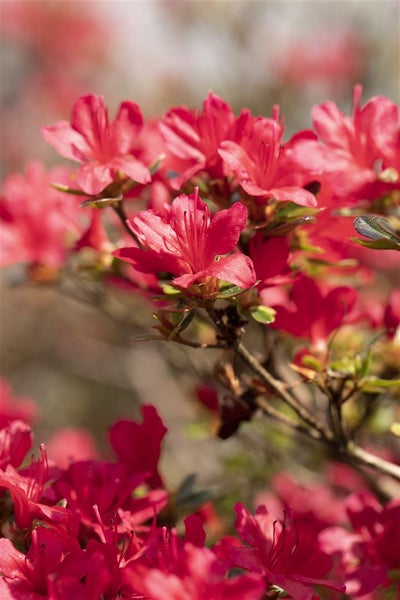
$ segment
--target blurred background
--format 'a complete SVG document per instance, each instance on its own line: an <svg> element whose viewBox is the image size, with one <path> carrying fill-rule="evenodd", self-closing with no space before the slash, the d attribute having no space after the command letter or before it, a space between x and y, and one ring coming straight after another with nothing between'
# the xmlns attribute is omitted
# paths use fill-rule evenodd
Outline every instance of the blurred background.
<svg viewBox="0 0 400 600"><path fill-rule="evenodd" d="M199 108L209 89L222 96L238 112L246 106L255 114L270 116L274 104L280 104L288 134L311 126L310 107L330 98L347 112L351 109L353 84L362 83L364 100L379 94L399 102L400 49L399 0L292 0L259 1L89 0L0 0L1 55L1 176L22 170L31 158L39 159L49 166L63 161L40 137L40 126L69 118L72 105L81 94L93 93L103 94L112 114L121 101L128 99L137 102L146 118L160 116L172 106L183 104ZM266 435L261 423L257 435L243 427L238 438L224 442L213 438L212 427L193 400L195 381L212 368L214 355L162 344L135 342L135 337L147 331L152 319L148 309L132 301L131 307L97 289L79 292L24 282L23 270L14 268L3 271L1 289L1 374L10 380L14 394L33 397L39 405L37 442L50 440L56 428L88 427L100 447L104 446L105 430L117 417L139 417L139 403L154 403L170 429L163 461L169 481L175 486L187 472L197 471L205 483L214 484L221 471L221 458L243 455L242 448L249 448L253 465L273 464L273 451L268 457L257 439ZM282 437L278 444L291 444ZM238 477L236 487L243 485Z"/></svg>

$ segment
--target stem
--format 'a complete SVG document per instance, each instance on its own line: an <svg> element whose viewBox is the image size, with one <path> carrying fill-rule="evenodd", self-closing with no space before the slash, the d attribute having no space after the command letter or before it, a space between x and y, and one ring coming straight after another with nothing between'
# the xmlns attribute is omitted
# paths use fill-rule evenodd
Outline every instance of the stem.
<svg viewBox="0 0 400 600"><path fill-rule="evenodd" d="M133 239L140 248L142 246L136 236L127 223L127 216L124 209L122 200L118 202L114 203L113 204L112 208L119 218L123 226L126 231Z"/></svg>
<svg viewBox="0 0 400 600"><path fill-rule="evenodd" d="M263 381L269 385L288 406L307 424L320 434L318 439L332 440L332 435L330 431L326 429L323 425L315 420L312 416L288 391L285 384L279 380L274 378L260 363L241 341L235 348L237 353L242 359Z"/></svg>
<svg viewBox="0 0 400 600"><path fill-rule="evenodd" d="M259 409L264 413L271 417L277 421L295 430L295 431L312 439L320 441L324 441L324 439L320 433L316 429L311 429L283 414L271 406L270 403L263 398L262 397L258 397L255 402Z"/></svg>
<svg viewBox="0 0 400 600"><path fill-rule="evenodd" d="M382 473L390 476L400 481L400 466L397 465L372 454L360 447L354 445L348 445L344 454L351 460L355 461L364 466L372 468Z"/></svg>

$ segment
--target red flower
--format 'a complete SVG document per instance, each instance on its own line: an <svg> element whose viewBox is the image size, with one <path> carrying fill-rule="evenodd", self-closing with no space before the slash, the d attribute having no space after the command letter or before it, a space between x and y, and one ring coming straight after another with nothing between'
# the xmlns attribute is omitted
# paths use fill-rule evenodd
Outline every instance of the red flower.
<svg viewBox="0 0 400 600"><path fill-rule="evenodd" d="M212 179L221 179L224 174L223 164L218 152L219 145L223 140L234 139L239 133L247 120L248 111L243 111L240 116L236 119L230 106L221 98L210 91L203 104L203 110L199 114L183 106L171 109L158 124L167 147L175 158L181 159L178 165L179 170L183 167L185 171L170 181L175 189L179 189L183 184L200 171L206 170Z"/></svg>
<svg viewBox="0 0 400 600"><path fill-rule="evenodd" d="M42 128L42 133L47 142L51 144L61 155L72 160L82 163L77 173L76 179L80 188L89 195L95 195L99 193L115 180L119 171L135 181L143 184L149 182L151 177L148 169L134 156L136 140L143 125L143 120L139 107L134 103L126 101L121 104L117 116L110 125L108 118L108 112L101 96L89 95L78 99L73 108L71 124L67 121L59 121L55 125Z"/></svg>
<svg viewBox="0 0 400 600"><path fill-rule="evenodd" d="M21 420L27 423L31 424L36 420L38 413L38 408L33 399L26 397L15 397L7 380L0 378L0 427L4 427L13 420Z"/></svg>
<svg viewBox="0 0 400 600"><path fill-rule="evenodd" d="M58 600L59 596L54 594L54 572L62 560L64 552L79 547L78 542L70 537L60 536L44 527L38 527L32 530L30 546L26 555L17 550L9 539L0 539L0 571L2 575L0 579L0 598L18 598L22 600L42 600L46 599Z"/></svg>
<svg viewBox="0 0 400 600"><path fill-rule="evenodd" d="M290 157L291 142L282 146L283 127L274 119L260 117L256 118L252 117L251 126L248 127L248 135L244 136L240 144L233 141L223 141L220 147L219 154L235 175L242 188L249 194L260 198L262 203L271 198L280 201L292 201L300 205L309 206L317 206L316 197L302 187L311 181L311 176L301 168L293 163Z"/></svg>
<svg viewBox="0 0 400 600"><path fill-rule="evenodd" d="M400 289L394 289L391 293L386 306L385 309L383 320L387 330L388 337L391 339L399 337L400 331L399 332L400 324Z"/></svg>
<svg viewBox="0 0 400 600"><path fill-rule="evenodd" d="M261 598L264 588L263 582L251 575L240 575L227 579L225 569L219 563L214 553L207 548L199 548L187 543L180 553L178 562L169 573L158 569L150 569L144 577L144 586L150 600L163 600L167 598L178 598L184 600L202 600L209 598L215 600L254 600Z"/></svg>
<svg viewBox="0 0 400 600"><path fill-rule="evenodd" d="M350 200L354 203L360 199L377 197L399 187L400 171L400 118L398 106L383 96L372 98L365 106L360 107L361 86L356 86L354 92L354 109L351 117L343 114L333 102L325 102L313 108L312 113L314 127L320 139L298 139L293 149L293 157L297 163L319 175L326 177L335 197Z"/></svg>
<svg viewBox="0 0 400 600"><path fill-rule="evenodd" d="M323 585L343 592L345 587L325 578L332 566L332 560L320 549L317 536L306 521L294 521L293 516L293 511L289 510L284 521L277 521L272 518L265 506L258 507L254 518L240 502L234 507L237 514L235 526L240 537L248 545L239 547L233 544L230 553L232 564L248 570L253 573L261 573L265 579L267 585L275 585L282 588L295 600L312 600L314 585Z"/></svg>
<svg viewBox="0 0 400 600"><path fill-rule="evenodd" d="M113 425L109 431L109 442L120 462L129 468L129 473L148 473L146 479L151 486L155 488L163 485L161 478L158 472L157 465L160 456L161 446L161 442L167 430L154 407L150 406L142 406L143 423L139 424L129 420L120 420Z"/></svg>
<svg viewBox="0 0 400 600"><path fill-rule="evenodd" d="M40 448L41 454L40 459L36 462L32 459L30 466L26 475L15 471L11 466L8 466L5 471L0 470L0 486L9 490L13 500L14 518L16 526L21 529L30 529L35 519L45 522L49 526L55 527L59 532L68 530L69 532L75 527L76 522L74 517L69 510L60 506L48 505L45 495L45 488L48 483L50 477L46 451L42 444Z"/></svg>
<svg viewBox="0 0 400 600"><path fill-rule="evenodd" d="M6 266L20 262L37 263L54 268L62 265L67 255L68 237L78 237L81 232L80 219L82 215L76 197L66 198L65 194L51 187L50 182L56 180L61 183L70 183L69 172L63 168L54 168L47 173L41 163L32 161L28 165L23 175L17 174L9 174L4 183L3 194L0 204L0 237L2 241L0 264Z"/></svg>
<svg viewBox="0 0 400 600"><path fill-rule="evenodd" d="M283 330L299 338L303 337L310 340L314 349L324 351L329 335L343 323L349 321L349 316L357 300L357 294L354 289L344 286L334 288L324 293L313 279L305 275L299 275L294 282L290 294L290 307L280 306L273 307L277 310L276 318L272 326L277 329Z"/></svg>
<svg viewBox="0 0 400 600"><path fill-rule="evenodd" d="M281 236L271 237L264 237L260 231L257 231L255 236L249 241L249 253L254 265L257 278L260 282L256 285L259 290L269 286L281 285L290 281L291 273L289 265L290 251L289 243L286 237Z"/></svg>
<svg viewBox="0 0 400 600"><path fill-rule="evenodd" d="M0 469L4 469L9 465L15 468L19 467L31 447L33 437L31 427L22 421L20 420L13 420L6 426L0 430Z"/></svg>
<svg viewBox="0 0 400 600"><path fill-rule="evenodd" d="M125 582L134 590L142 593L144 598L151 600L177 599L182 600L204 600L209 598L213 600L257 600L261 597L264 590L264 581L256 574L227 577L227 568L225 564L221 564L213 551L204 547L205 535L202 529L199 517L193 515L185 520L185 540L180 540L175 529L169 531L164 528L150 538L147 548L138 555L138 560L127 565L124 574Z"/></svg>
<svg viewBox="0 0 400 600"><path fill-rule="evenodd" d="M208 206L199 198L197 188L194 194L189 196L184 195L178 196L162 215L153 210L146 210L136 216L130 226L143 248L123 248L114 252L115 256L132 264L138 270L147 273L167 272L174 276L172 283L178 287L185 289L195 283L200 283L211 277L229 282L243 288L250 288L256 280L252 262L248 257L238 253L227 256L220 256L233 252L239 239L240 233L246 226L247 210L241 203L235 203L230 209L218 211L212 218Z"/></svg>
<svg viewBox="0 0 400 600"><path fill-rule="evenodd" d="M65 499L71 515L77 515L83 527L98 533L101 529L98 518L92 507L97 505L100 516L107 525L114 524L118 509L129 509L133 491L144 481L146 473L142 472L128 473L127 468L122 464L91 460L74 462L69 466L68 470L61 475L54 484L53 488L60 500Z"/></svg>
<svg viewBox="0 0 400 600"><path fill-rule="evenodd" d="M386 589L388 597L399 597L400 589L400 583L397 575L400 569L400 500L394 500L382 507L378 500L368 492L351 495L346 501L346 508L354 531L349 531L339 527L327 528L321 535L321 541L325 551L340 556L341 562L340 566L343 572L346 583L346 591L353 597L360 597L370 593L378 587Z"/></svg>

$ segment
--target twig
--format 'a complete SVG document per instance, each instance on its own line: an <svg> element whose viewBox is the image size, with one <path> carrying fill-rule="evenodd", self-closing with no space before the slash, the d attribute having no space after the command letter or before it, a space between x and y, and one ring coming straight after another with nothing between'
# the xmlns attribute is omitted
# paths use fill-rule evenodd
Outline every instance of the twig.
<svg viewBox="0 0 400 600"><path fill-rule="evenodd" d="M279 380L274 378L260 363L241 341L235 347L236 352L242 359L263 381L269 385L290 408L307 424L320 434L320 439L333 440L331 432L320 423L317 422L310 414L288 391L285 384Z"/></svg>

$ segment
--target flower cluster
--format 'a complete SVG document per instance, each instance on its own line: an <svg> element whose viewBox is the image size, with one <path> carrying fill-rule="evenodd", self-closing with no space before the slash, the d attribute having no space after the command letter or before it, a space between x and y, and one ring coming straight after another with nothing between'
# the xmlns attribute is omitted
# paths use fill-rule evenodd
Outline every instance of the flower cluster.
<svg viewBox="0 0 400 600"><path fill-rule="evenodd" d="M31 449L33 440L31 425L15 417L10 405L3 404L2 412L0 480L2 510L0 549L0 590L3 597L62 600L74 597L93 599L141 598L145 600L200 600L204 598L260 600L264 597L273 598L283 589L292 600L339 597L345 590L349 597L358 598L378 588L394 591L397 587L395 574L400 567L398 547L391 540L399 523L400 502L394 501L384 507L370 492L354 493L347 497L344 512L339 500L328 494L323 486L304 490L283 475L273 485L283 500L268 494L258 499L272 505L259 504L254 516L241 502L235 506L237 536L223 536L210 548L206 546L207 513L203 509L187 515L184 521L185 533L179 536L177 530L163 525L164 515L171 510L174 495L167 491L158 467L162 441L167 431L154 406L142 406L142 424L129 420L118 421L109 429L108 440L115 457L113 461L79 458L82 445L78 442L64 458L69 460L63 465L48 458L45 446L41 444L39 458L24 459ZM11 397L6 383L2 382L4 393ZM295 503L293 507L286 504L285 498Z"/></svg>
<svg viewBox="0 0 400 600"><path fill-rule="evenodd" d="M55 444L49 459L42 443L38 458L25 459L33 444L29 407L11 408L9 388L4 387L0 415L0 504L2 508L0 550L0 597L61 600L72 598L174 600L291 598L297 600L395 597L399 592L399 501L389 498L400 471L393 456L364 447L370 424L384 402L393 417L399 381L400 153L400 118L398 106L385 97L375 97L362 106L360 85L355 87L353 115L344 115L332 101L313 108L313 130L298 132L285 142L285 126L276 105L269 116L255 116L245 108L236 116L227 102L210 91L200 111L176 106L159 119L145 122L139 105L124 100L111 122L103 98L93 94L80 97L73 106L71 119L43 127L42 136L64 157L79 164L78 168L55 167L47 172L39 162L31 162L23 175L8 174L0 203L1 265L26 264L26 278L33 282L56 282L72 273L82 285L94 280L112 293L117 289L145 298L157 321L153 338L189 346L223 350L211 368L214 386L204 387L199 397L212 411L222 440L236 433L242 422L259 415L328 449L328 456L360 468L372 480L370 468L378 473L372 485L379 499L360 484L349 489L346 500L316 486L309 494L292 481L275 484L280 497L258 503L254 516L240 501L236 506L235 535L221 535L213 546L206 545L207 512L201 504L181 524L174 512L178 494L167 489L158 465L166 428L154 406L142 406L142 423L121 419L109 429L108 440L115 459L102 461L88 439L72 434L70 456L61 456ZM382 436L399 436L398 422L388 426Z"/></svg>

